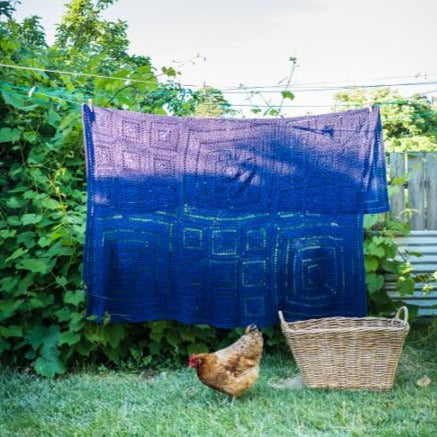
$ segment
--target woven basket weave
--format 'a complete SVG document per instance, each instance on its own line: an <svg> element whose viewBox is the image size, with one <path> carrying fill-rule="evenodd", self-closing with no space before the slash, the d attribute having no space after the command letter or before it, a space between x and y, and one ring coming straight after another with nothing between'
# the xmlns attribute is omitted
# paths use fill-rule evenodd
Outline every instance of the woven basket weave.
<svg viewBox="0 0 437 437"><path fill-rule="evenodd" d="M317 319L295 322L286 322L281 311L279 313L282 331L286 338L302 375L303 380L306 386L314 388L359 389L371 389L388 390L392 388L394 378L402 348L409 329L407 307L401 307L393 319L368 317L364 318L354 318L338 317Z"/></svg>

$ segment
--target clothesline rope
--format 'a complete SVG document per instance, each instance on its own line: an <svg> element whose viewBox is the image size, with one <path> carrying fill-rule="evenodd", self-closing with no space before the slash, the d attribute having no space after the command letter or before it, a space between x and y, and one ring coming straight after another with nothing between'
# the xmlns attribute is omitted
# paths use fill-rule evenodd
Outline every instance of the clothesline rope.
<svg viewBox="0 0 437 437"><path fill-rule="evenodd" d="M57 99L59 104L62 101L74 106L81 106L87 98L98 98L107 99L112 97L106 94L94 96L87 95L71 94L66 93L60 90L55 91L51 94L36 90L32 92L32 97L29 97L29 101L32 99L36 101L47 103L46 100L36 97L38 95L46 97L50 99ZM283 105L282 108L288 108L286 109L297 108L359 108L367 105L364 104L352 103L340 104L336 103L331 105ZM24 93L18 92L13 90L20 90L28 92L29 88L14 85L3 82L0 83L7 87L0 87L0 90L23 96ZM274 109L276 105L238 104L229 104L229 107L250 108L261 108L265 109L270 108ZM396 101L391 101L376 103L381 106L390 105L412 105L419 102L415 101L401 100ZM149 96L160 97L167 94L168 90L160 90L158 91L143 94L145 97ZM428 115L437 112L437 111L427 111L422 113L416 113L417 116L424 115ZM200 103L204 106L209 106L214 107L218 104ZM399 116L405 116L403 113ZM71 100L76 98L79 100ZM392 117L398 119L400 117Z"/></svg>
<svg viewBox="0 0 437 437"><path fill-rule="evenodd" d="M362 106L364 105L351 103L347 104L343 104L323 105L290 105L290 107L298 107L300 108L305 107L320 108L325 107L329 108L335 106ZM415 103L418 101L407 99L397 100L393 101L381 102L381 104L410 104ZM169 93L169 90L165 89L156 90L149 92L143 94L146 96L152 95L157 96L164 95ZM22 90L27 92L29 91L29 87L18 86L5 82L0 81L0 85L4 85L11 88ZM52 94L46 94L44 95L57 97L59 95L69 95L72 97L76 97L76 95L67 93L59 89L52 92ZM96 94L98 95L89 95L81 98L107 98L110 96L107 94L102 95ZM427 94L430 92L436 92L437 90L424 92L423 94ZM255 106L249 104L243 106ZM264 105L265 108L270 106ZM38 93L42 94L39 90ZM170 90L174 91L174 89Z"/></svg>
<svg viewBox="0 0 437 437"><path fill-rule="evenodd" d="M121 81L126 81L128 80L133 83L156 84L157 80L149 81L127 77L118 77L91 73L52 69L48 69L37 67L33 67L18 65L0 63L0 67L6 68L53 73L76 76L100 78ZM437 84L437 81L427 81L415 82L406 82L391 84L370 84L346 85L335 87L319 87L314 89L314 91L326 90L347 89L359 88L392 87ZM234 87L223 87L221 91L228 92L238 92L244 90L255 89L284 88L284 85L258 86L245 86L241 85ZM181 86L188 87L203 88L205 85L185 84L180 84L176 82L169 82L172 83L176 83ZM316 82L310 83L297 83L292 86L297 87L304 85L318 84ZM398 78L421 77L416 75L414 76L397 76L392 78ZM313 89L302 89L301 92L304 91L313 91ZM427 75L424 77L435 76L433 75ZM388 77L384 79L391 79Z"/></svg>

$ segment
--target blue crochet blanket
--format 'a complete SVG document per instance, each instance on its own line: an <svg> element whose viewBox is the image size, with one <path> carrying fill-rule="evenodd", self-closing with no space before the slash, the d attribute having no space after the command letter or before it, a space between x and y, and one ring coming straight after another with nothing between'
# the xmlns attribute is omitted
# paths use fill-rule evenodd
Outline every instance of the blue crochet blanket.
<svg viewBox="0 0 437 437"><path fill-rule="evenodd" d="M363 252L363 214L388 211L385 165L379 109L361 109L316 116L276 119L201 119L160 116L99 108L91 109L85 105L83 111L86 147L88 207L84 268L88 300L88 313L100 321L109 315L110 320L136 322L148 320L170 319L192 324L207 324L223 328L242 326L252 323L262 326L278 323L277 310L282 310L288 320L327 316L363 316L367 312Z"/></svg>

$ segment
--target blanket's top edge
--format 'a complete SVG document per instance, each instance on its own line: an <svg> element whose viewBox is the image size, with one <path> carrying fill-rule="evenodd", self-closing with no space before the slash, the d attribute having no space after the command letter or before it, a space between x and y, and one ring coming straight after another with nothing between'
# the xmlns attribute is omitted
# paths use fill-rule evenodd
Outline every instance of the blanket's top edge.
<svg viewBox="0 0 437 437"><path fill-rule="evenodd" d="M98 107L93 106L92 110L86 103L82 107L84 111L92 112L96 110L104 112L114 112L125 115L129 115L135 117L144 117L164 121L169 121L193 123L222 122L249 123L273 123L278 121L287 123L290 122L297 122L315 119L319 120L321 119L342 117L348 115L359 115L367 112L371 115L375 116L379 116L379 106L376 105L370 109L367 107L354 109L350 109L342 111L337 111L321 114L311 114L293 117L258 118L213 117L192 117L165 115L134 111L128 111L119 109Z"/></svg>

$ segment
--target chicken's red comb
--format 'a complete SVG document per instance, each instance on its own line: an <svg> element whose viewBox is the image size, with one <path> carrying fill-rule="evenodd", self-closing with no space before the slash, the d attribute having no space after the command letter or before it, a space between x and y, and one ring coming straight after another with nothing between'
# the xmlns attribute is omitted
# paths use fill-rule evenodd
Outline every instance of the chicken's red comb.
<svg viewBox="0 0 437 437"><path fill-rule="evenodd" d="M194 354L192 354L189 359L189 367L193 367L196 357L196 355Z"/></svg>

